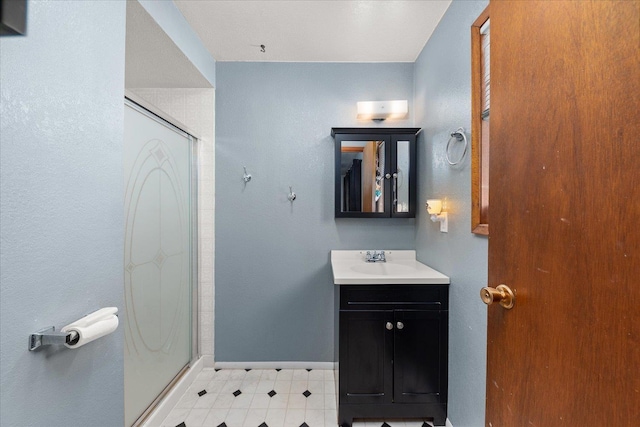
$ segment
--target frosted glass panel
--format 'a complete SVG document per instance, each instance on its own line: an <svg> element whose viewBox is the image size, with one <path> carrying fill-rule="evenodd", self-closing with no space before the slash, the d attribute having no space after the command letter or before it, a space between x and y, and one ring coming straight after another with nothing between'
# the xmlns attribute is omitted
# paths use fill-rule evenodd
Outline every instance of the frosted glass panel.
<svg viewBox="0 0 640 427"><path fill-rule="evenodd" d="M397 186L396 193L397 197L396 212L409 212L409 180L410 162L409 141L397 141Z"/></svg>
<svg viewBox="0 0 640 427"><path fill-rule="evenodd" d="M191 211L191 138L127 104L125 111L125 230L125 425L130 427L180 371L191 360Z"/></svg>

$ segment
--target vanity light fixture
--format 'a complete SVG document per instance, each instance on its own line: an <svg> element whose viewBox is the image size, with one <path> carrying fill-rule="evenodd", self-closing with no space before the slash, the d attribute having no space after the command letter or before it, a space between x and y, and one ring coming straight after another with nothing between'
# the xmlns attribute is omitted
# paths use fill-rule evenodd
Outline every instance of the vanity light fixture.
<svg viewBox="0 0 640 427"><path fill-rule="evenodd" d="M362 120L374 120L379 121L387 119L401 119L406 117L408 113L408 100L393 100L391 101L369 101L357 102L357 119Z"/></svg>
<svg viewBox="0 0 640 427"><path fill-rule="evenodd" d="M432 222L440 222L440 232L448 232L448 217L447 212L442 212L442 200L438 199L428 199L426 203L426 208Z"/></svg>

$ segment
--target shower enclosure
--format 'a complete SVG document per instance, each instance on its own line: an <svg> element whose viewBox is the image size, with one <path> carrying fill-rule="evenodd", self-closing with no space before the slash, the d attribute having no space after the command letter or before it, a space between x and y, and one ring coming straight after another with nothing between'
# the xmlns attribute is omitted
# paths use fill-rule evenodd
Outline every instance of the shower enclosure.
<svg viewBox="0 0 640 427"><path fill-rule="evenodd" d="M197 270L196 195L195 138L128 99L125 102L124 160L125 190L125 236L124 240L125 294L124 326L125 332L125 426L137 425L197 356L197 334L195 321Z"/></svg>

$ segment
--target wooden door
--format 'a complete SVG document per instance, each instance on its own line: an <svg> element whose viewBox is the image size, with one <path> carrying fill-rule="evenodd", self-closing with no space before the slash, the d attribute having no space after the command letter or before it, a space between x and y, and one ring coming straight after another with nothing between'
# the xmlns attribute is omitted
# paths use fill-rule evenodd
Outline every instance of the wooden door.
<svg viewBox="0 0 640 427"><path fill-rule="evenodd" d="M362 212L376 212L375 195L377 152L377 141L368 141L363 148L362 171Z"/></svg>
<svg viewBox="0 0 640 427"><path fill-rule="evenodd" d="M495 304L488 307L487 427L636 426L640 421L640 1L583 1L492 1L490 5L491 27L491 129L490 178L491 234L489 242L489 285L507 284L516 292L515 307L509 311Z"/></svg>

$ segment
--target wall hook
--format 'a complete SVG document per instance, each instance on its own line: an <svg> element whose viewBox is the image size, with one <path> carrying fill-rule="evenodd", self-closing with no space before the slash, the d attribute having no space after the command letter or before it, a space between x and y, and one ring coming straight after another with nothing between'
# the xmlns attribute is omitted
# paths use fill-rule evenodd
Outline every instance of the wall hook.
<svg viewBox="0 0 640 427"><path fill-rule="evenodd" d="M245 183L250 182L252 178L251 174L248 174L247 171L246 166L243 166L244 170L244 172L243 179Z"/></svg>
<svg viewBox="0 0 640 427"><path fill-rule="evenodd" d="M288 200L291 202L293 202L296 198L297 197L295 193L292 190L292 186L289 186L290 191L288 196Z"/></svg>

